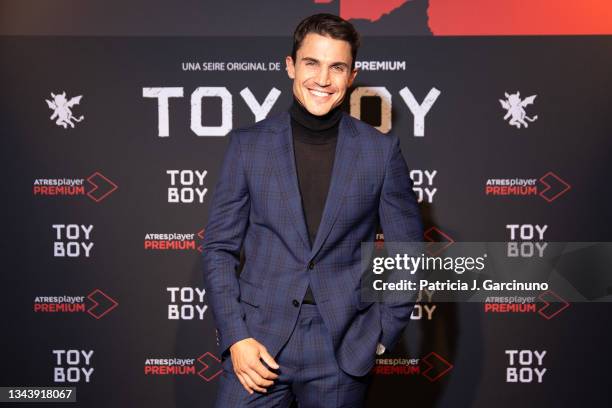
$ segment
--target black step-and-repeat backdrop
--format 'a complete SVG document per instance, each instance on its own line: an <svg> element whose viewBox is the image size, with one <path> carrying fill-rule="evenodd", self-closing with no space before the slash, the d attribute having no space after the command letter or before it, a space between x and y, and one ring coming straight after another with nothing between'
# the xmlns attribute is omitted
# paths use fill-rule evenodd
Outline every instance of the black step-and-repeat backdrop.
<svg viewBox="0 0 612 408"><path fill-rule="evenodd" d="M76 386L78 406L212 407L221 370L215 329L203 285L200 261L202 237L229 131L285 110L291 101L291 84L283 67L291 45L290 37L49 37L7 36L0 38L0 68L2 140L4 238L2 248L3 335L1 386ZM610 241L612 152L610 106L612 59L612 39L608 36L543 37L366 37L359 55L360 73L344 108L387 134L398 134L425 220L427 241L514 241L522 256L535 256L547 241ZM479 303L436 303L436 293L423 291L399 347L377 361L367 406L406 405L429 407L603 406L610 404L610 303L566 303L556 299L555 309L543 307L544 298L531 305L487 307Z"/></svg>

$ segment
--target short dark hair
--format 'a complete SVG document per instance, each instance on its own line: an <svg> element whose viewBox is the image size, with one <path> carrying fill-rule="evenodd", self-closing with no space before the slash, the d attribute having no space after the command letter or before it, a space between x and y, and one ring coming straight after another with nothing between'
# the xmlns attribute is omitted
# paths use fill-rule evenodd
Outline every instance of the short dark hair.
<svg viewBox="0 0 612 408"><path fill-rule="evenodd" d="M294 32L293 39L292 57L295 64L297 51L300 47L304 39L308 33L316 33L320 35L328 36L334 39L346 41L350 44L352 59L351 69L354 69L357 52L360 45L360 36L352 24L338 16L326 13L320 13L309 16L300 22Z"/></svg>

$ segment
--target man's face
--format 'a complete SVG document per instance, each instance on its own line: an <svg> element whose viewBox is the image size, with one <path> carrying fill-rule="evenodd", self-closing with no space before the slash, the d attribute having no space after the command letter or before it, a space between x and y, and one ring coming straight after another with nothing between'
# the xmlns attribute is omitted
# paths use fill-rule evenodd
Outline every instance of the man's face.
<svg viewBox="0 0 612 408"><path fill-rule="evenodd" d="M297 100L311 113L318 116L324 115L334 108L342 103L347 90L351 85L357 73L357 70L351 70L352 57L350 44L346 41L334 39L314 33L308 33L304 38L300 47L296 52L296 62L290 56L286 56L286 67L289 77L294 80L293 85L293 92Z"/></svg>

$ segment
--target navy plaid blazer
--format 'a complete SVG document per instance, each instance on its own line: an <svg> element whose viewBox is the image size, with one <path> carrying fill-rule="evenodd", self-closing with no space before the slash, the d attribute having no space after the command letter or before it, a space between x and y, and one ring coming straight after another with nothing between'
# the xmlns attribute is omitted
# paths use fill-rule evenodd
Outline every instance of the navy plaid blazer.
<svg viewBox="0 0 612 408"><path fill-rule="evenodd" d="M218 332L221 352L225 354L232 343L251 336L267 348L272 356L276 356L289 337L297 320L300 305L309 282L324 322L331 334L338 365L348 374L362 376L374 366L377 342L389 349L395 345L409 321L414 302L363 302L360 297L361 262L361 241L375 241L376 228L380 224L387 242L422 242L423 228L416 198L397 136L383 134L371 126L344 113L339 124L338 138L330 185L321 221L314 243L310 246L297 178L289 113L283 112L248 127L231 131L228 145L213 195L202 248L204 284ZM241 274L237 274L243 244L245 260Z"/></svg>

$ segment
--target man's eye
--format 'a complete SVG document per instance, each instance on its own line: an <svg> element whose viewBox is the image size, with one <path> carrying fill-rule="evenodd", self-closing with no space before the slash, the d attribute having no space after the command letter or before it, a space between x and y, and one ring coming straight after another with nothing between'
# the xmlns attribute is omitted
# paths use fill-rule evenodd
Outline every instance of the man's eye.
<svg viewBox="0 0 612 408"><path fill-rule="evenodd" d="M332 68L336 71L341 72L344 70L342 66L333 66Z"/></svg>
<svg viewBox="0 0 612 408"><path fill-rule="evenodd" d="M306 65L314 65L314 62L310 61L308 61L307 60Z"/></svg>

